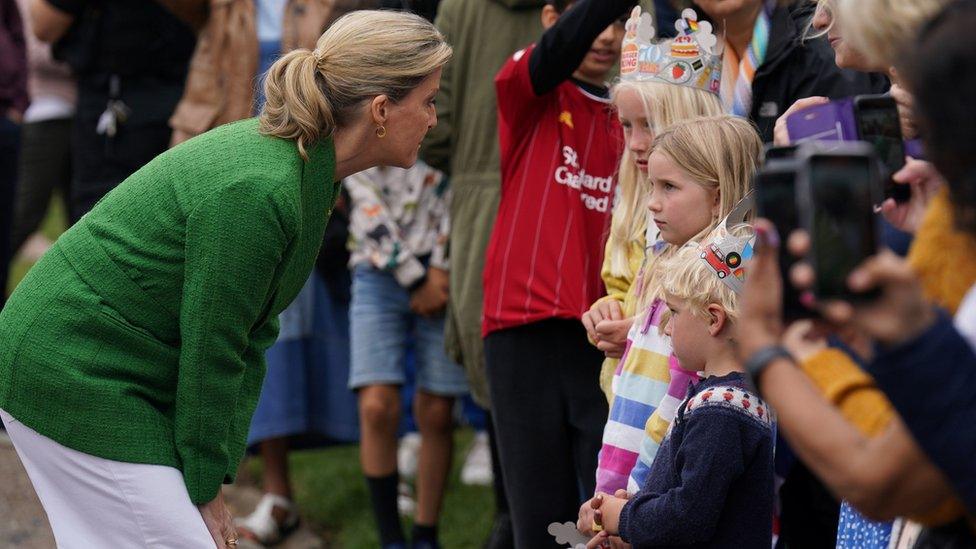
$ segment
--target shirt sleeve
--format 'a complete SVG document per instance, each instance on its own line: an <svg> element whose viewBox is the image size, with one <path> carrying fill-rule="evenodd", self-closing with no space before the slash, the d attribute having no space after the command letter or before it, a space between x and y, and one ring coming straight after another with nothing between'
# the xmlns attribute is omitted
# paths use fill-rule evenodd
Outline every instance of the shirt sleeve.
<svg viewBox="0 0 976 549"><path fill-rule="evenodd" d="M257 190L254 185L230 185L206 198L191 211L186 221L185 268L180 318L181 351L177 381L175 413L175 440L191 502L202 504L214 499L232 464L240 459L231 450L242 445L242 441L232 439L232 433L243 433L243 425L233 426L248 376L246 355L253 336L267 321L267 302L272 293L277 271L294 230L283 221L294 218L265 191Z"/></svg>
<svg viewBox="0 0 976 549"><path fill-rule="evenodd" d="M748 447L743 440L741 423L728 411L701 409L694 412L688 418L683 438L673 457L673 463L681 464L678 485L661 494L644 488L622 508L619 524L619 533L624 541L634 546L688 545L707 542L713 537L731 484L742 475L748 462L756 452L756 447Z"/></svg>
<svg viewBox="0 0 976 549"><path fill-rule="evenodd" d="M523 136L534 127L538 118L551 99L538 96L534 91L529 73L528 62L529 55L535 46L531 45L526 48L515 52L501 68L495 78L495 84L498 114L498 124L501 153L504 158L508 149L520 141Z"/></svg>
<svg viewBox="0 0 976 549"><path fill-rule="evenodd" d="M637 4L637 0L581 0L576 2L562 14L552 27L547 30L531 53L529 66L534 93L539 96L547 94L572 75L582 62L598 36L616 20L625 15Z"/></svg>
<svg viewBox="0 0 976 549"><path fill-rule="evenodd" d="M894 415L893 407L871 377L847 355L841 351L833 348L828 348L815 354L800 364L800 368L810 379L825 398L838 408L844 417L866 436L874 436L880 434L889 424Z"/></svg>
<svg viewBox="0 0 976 549"><path fill-rule="evenodd" d="M603 280L607 291L607 295L597 301L594 305L609 300L617 300L622 304L625 300L628 292L633 281L631 277L613 275L611 267L611 255L610 251L615 240L612 232L606 242L603 264L601 270L601 277Z"/></svg>
<svg viewBox="0 0 976 549"><path fill-rule="evenodd" d="M678 407L687 395L689 385L698 380L697 374L683 369L673 353L669 357L669 371L670 379L667 392L645 424L644 435L641 445L638 467L634 474L635 478L646 478L670 426L674 419Z"/></svg>
<svg viewBox="0 0 976 549"><path fill-rule="evenodd" d="M945 474L948 480L971 513L976 513L976 468L972 465L976 451L976 355L966 339L959 333L948 316L940 313L937 322L916 340L896 348L884 349L876 357L870 368L879 386L886 394L911 432L927 455Z"/></svg>
<svg viewBox="0 0 976 549"><path fill-rule="evenodd" d="M399 227L392 217L375 182L370 178L371 169L346 178L344 183L350 195L352 204L349 229L351 238L356 248L363 251L368 257L371 265L378 269L392 272L399 285L407 289L426 275L426 269L423 264L401 238Z"/></svg>

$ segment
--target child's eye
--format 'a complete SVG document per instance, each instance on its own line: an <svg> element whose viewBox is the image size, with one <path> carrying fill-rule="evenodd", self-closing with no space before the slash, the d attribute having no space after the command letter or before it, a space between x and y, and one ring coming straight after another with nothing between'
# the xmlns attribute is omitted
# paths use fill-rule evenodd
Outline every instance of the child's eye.
<svg viewBox="0 0 976 549"><path fill-rule="evenodd" d="M622 121L621 124L624 129L630 129L632 128L632 124L630 122L626 121Z"/></svg>
<svg viewBox="0 0 976 549"><path fill-rule="evenodd" d="M663 186L664 190L669 191L675 190L676 188L673 184L669 183L665 183Z"/></svg>

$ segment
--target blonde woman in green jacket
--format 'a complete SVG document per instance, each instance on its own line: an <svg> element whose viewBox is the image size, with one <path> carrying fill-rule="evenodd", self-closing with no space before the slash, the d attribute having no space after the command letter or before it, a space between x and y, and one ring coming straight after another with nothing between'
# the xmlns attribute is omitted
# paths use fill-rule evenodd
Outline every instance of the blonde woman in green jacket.
<svg viewBox="0 0 976 549"><path fill-rule="evenodd" d="M451 50L436 29L420 17L396 12L359 11L341 18L319 39L316 49L293 51L272 65L265 82L266 104L259 118L220 127L162 154L131 176L59 239L14 292L0 316L0 413L46 511L59 547L162 547L183 548L236 546L236 536L219 487L233 481L265 371L264 351L276 339L278 314L295 297L311 271L342 178L376 165L412 166L425 133L436 124L434 97Z"/></svg>

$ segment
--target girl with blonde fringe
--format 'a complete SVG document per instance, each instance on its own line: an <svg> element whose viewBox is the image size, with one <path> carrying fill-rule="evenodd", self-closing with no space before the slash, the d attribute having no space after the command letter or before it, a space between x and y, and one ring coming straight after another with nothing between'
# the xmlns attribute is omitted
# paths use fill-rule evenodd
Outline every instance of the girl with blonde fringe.
<svg viewBox="0 0 976 549"><path fill-rule="evenodd" d="M639 214L651 228L652 245L633 285L637 314L628 334L627 348L613 375L613 397L610 414L605 430L597 473L597 491L612 494L623 488L634 492L641 486L676 408L695 375L682 370L672 352L670 339L658 330L666 307L660 297L660 263L688 241L700 239L717 226L749 191L753 175L758 165L762 145L754 126L747 121L726 114L683 121L658 135L647 161L646 213Z"/></svg>
<svg viewBox="0 0 976 549"><path fill-rule="evenodd" d="M600 375L600 385L610 402L613 398L611 382L636 310L637 292L633 283L645 260L647 243L655 241L657 229L649 222L645 199L649 188L647 168L648 157L656 133L674 124L697 117L718 115L722 113L719 97L705 90L656 81L621 81L611 90L611 100L617 110L624 132L626 146L621 160L618 180L619 198L614 210L601 273L607 289L607 295L593 304L582 320L594 345L607 354Z"/></svg>

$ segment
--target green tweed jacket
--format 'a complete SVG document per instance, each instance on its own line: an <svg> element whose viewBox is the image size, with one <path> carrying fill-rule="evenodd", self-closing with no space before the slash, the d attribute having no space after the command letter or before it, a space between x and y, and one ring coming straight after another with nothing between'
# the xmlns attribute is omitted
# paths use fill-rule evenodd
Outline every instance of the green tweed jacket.
<svg viewBox="0 0 976 549"><path fill-rule="evenodd" d="M232 482L245 449L246 437L265 372L264 353L277 337L277 316L297 295L312 270L337 193L333 143L318 143L303 162L293 141L260 135L256 118L219 127L158 156L112 191L60 239L27 275L0 313L0 407L29 427L63 445L85 453L117 461L171 466L181 470L192 502L200 504L214 499L222 482Z"/></svg>

